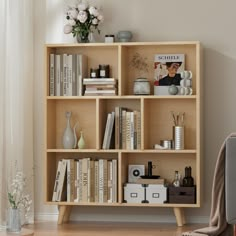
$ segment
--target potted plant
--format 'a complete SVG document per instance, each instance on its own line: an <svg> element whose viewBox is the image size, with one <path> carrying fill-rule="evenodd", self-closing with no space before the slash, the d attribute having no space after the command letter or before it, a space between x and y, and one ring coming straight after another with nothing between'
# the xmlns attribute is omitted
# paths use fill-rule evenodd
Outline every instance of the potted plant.
<svg viewBox="0 0 236 236"><path fill-rule="evenodd" d="M10 232L19 233L21 230L21 212L22 210L25 215L26 216L30 209L30 206L32 202L32 200L30 200L29 194L25 194L24 192L26 184L26 179L23 174L23 173L18 171L15 176L8 190L7 194L9 206L7 212L7 231Z"/></svg>
<svg viewBox="0 0 236 236"><path fill-rule="evenodd" d="M68 8L66 12L66 17L67 23L64 27L64 33L67 34L73 33L73 37L76 37L77 41L82 43L86 43L89 42L89 34L93 32L93 30L96 30L100 35L100 31L98 27L101 22L103 21L103 17L100 13L97 7L87 5L89 4L85 1L81 2L77 5L73 6L68 6Z"/></svg>
<svg viewBox="0 0 236 236"><path fill-rule="evenodd" d="M150 83L145 76L148 71L149 66L147 62L147 58L146 57L142 57L139 53L135 53L133 56L130 64L132 68L133 68L137 71L138 75L138 77L134 82L133 93L136 95L149 95L150 93Z"/></svg>

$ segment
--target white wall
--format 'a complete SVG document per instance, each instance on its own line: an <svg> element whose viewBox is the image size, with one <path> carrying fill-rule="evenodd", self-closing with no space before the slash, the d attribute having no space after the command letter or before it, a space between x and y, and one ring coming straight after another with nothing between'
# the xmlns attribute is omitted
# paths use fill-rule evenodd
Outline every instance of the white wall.
<svg viewBox="0 0 236 236"><path fill-rule="evenodd" d="M178 1L142 0L99 0L94 2L98 6L102 6L105 19L100 40L103 40L105 34L115 34L120 30L132 30L135 41L164 41L187 40L200 40L204 48L204 76L203 80L204 94L204 155L202 159L203 169L203 195L202 208L186 210L187 216L187 221L198 222L203 222L208 220L210 209L212 180L215 163L220 146L226 136L236 130L236 112L235 103L236 99L235 84L236 54L236 34L234 29L236 1L232 0L223 1L219 0L200 0L196 1L182 0ZM43 116L43 81L44 77L43 58L43 44L46 38L47 43L73 42L73 37L63 34L64 16L64 0L41 1L35 1L35 33L36 37L35 44L35 102L35 151L36 173L36 207L35 211L37 219L50 219L58 213L55 207L47 206L43 204ZM80 220L106 220L131 221L135 220L142 221L174 221L172 209L150 208L122 208L100 207L79 207L72 212L73 219Z"/></svg>

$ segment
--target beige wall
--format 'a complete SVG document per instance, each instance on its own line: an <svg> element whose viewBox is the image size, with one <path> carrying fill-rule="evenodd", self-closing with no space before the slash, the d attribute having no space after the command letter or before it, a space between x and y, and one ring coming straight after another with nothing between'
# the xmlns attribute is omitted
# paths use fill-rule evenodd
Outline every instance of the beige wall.
<svg viewBox="0 0 236 236"><path fill-rule="evenodd" d="M187 40L200 40L204 48L204 75L203 79L204 95L204 155L202 159L203 167L203 199L201 209L187 209L187 220L194 222L203 222L208 220L210 206L212 178L218 151L226 135L236 130L236 108L235 103L236 99L235 80L236 58L236 33L234 29L236 1L232 0L223 1L219 0L200 0L196 1L186 0L173 1L147 0L101 0L95 1L97 5L102 6L105 18L100 39L103 39L105 34L115 34L120 30L132 30L135 41L164 41ZM45 2L35 1L35 18L36 22L35 33L35 113L35 149L36 179L35 210L37 219L48 219L55 218L57 212L56 208L43 205L43 189L42 185L43 179L43 94L43 47L44 41L50 43L73 42L73 37L63 34L64 21L63 16L64 0L50 0ZM82 220L116 220L121 221L126 220L131 221L135 220L142 221L174 221L173 213L171 209L150 208L146 209L140 208L80 207L73 211L73 219Z"/></svg>

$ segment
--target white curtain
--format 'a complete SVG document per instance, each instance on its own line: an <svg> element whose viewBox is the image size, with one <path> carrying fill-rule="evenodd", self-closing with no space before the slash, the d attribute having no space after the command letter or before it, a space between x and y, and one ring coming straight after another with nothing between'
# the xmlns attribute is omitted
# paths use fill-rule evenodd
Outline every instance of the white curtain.
<svg viewBox="0 0 236 236"><path fill-rule="evenodd" d="M26 177L27 181L27 186L26 190L32 200L34 199L33 190L33 100L33 0L1 0L0 3L0 225L4 227L5 221L5 216L7 205L7 187L14 176L17 170L22 171ZM32 204L29 216L23 222L33 222L33 211L34 205Z"/></svg>

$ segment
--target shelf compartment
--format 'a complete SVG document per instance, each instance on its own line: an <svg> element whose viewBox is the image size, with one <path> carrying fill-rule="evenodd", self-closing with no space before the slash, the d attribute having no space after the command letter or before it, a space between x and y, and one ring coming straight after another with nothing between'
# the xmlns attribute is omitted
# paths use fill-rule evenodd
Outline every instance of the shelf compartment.
<svg viewBox="0 0 236 236"><path fill-rule="evenodd" d="M46 176L47 182L46 197L46 201L58 205L63 202L52 202L53 191L54 187L56 174L58 163L59 160L64 159L77 159L90 158L94 160L97 159L106 159L108 160L117 159L117 182L118 180L118 173L119 165L118 154L115 152L111 152L107 153L105 152L101 152L97 153L96 151L94 152L83 152L79 153L69 152L48 152L46 156ZM72 203L77 204L83 204L83 203L72 202ZM86 205L90 204L90 202L89 202L84 203ZM67 204L71 202L67 202L66 202ZM96 204L97 203L92 203L92 204ZM117 193L118 194L118 190Z"/></svg>
<svg viewBox="0 0 236 236"><path fill-rule="evenodd" d="M186 99L182 98L177 100L167 99L144 99L144 149L152 149L155 144L160 144L160 140L172 140L173 138L172 128L174 124L172 114L171 116L171 111L178 112L185 112L184 128L185 128L184 132L185 136L185 149L196 149L196 101L191 99Z"/></svg>
<svg viewBox="0 0 236 236"><path fill-rule="evenodd" d="M118 69L118 46L116 45L103 45L105 46L95 44L91 47L86 47L79 45L60 45L60 47L56 47L59 45L48 45L46 52L47 54L47 60L46 64L47 72L47 78L49 78L49 67L50 55L51 53L58 54L82 54L86 56L87 56L87 76L85 77L89 78L90 72L90 68L98 68L100 63L101 64L109 64L110 69L109 72L109 77L118 79L119 78ZM47 85L46 92L47 90L47 95L49 95L49 83L47 80Z"/></svg>
<svg viewBox="0 0 236 236"><path fill-rule="evenodd" d="M195 183L197 181L196 176L196 153L127 153L121 153L121 176L120 187L122 190L121 197L123 200L123 187L125 183L128 183L128 171L129 165L145 165L145 174L147 174L148 161L152 161L152 164L155 166L152 171L152 175L160 175L160 178L164 178L168 184L173 182L174 176L175 171L178 170L182 178L184 175L184 171L186 166L192 166L192 177L194 178L194 182L197 187L200 183Z"/></svg>
<svg viewBox="0 0 236 236"><path fill-rule="evenodd" d="M98 108L99 112L99 119L98 123L99 131L99 148L102 148L102 145L105 131L107 118L108 113L115 111L115 107L120 107L127 108L127 110L133 111L135 110L140 111L141 109L141 101L139 98L133 97L128 99L116 98L112 99L102 98L99 99L99 104Z"/></svg>
<svg viewBox="0 0 236 236"><path fill-rule="evenodd" d="M86 148L91 149L96 149L96 116L97 118L96 109L96 99L84 99L80 100L68 99L61 99L57 100L47 100L47 110L46 114L47 120L47 128L46 126L47 134L47 149L63 149L62 139L64 131L66 127L67 121L65 115L65 111L72 111L71 122L71 127L73 127L78 120L78 125L76 129L77 137L79 141L80 135L80 131L83 130L84 137L86 145Z"/></svg>
<svg viewBox="0 0 236 236"><path fill-rule="evenodd" d="M133 45L126 44L128 45L122 45L121 56L121 72L122 70L121 76L122 80L121 81L121 95L133 95L133 86L134 80L141 76L141 77L145 77L150 81L151 91L151 95L155 94L154 93L153 85L154 79L154 58L155 54L185 54L185 70L191 70L193 74L192 82L193 94L196 94L196 79L199 75L196 70L196 59L198 44L194 43L186 44L177 44L179 43L168 45L155 43L151 44ZM131 63L132 58L135 53L139 53L143 58L145 58L149 68L147 73L140 74L136 69L130 66L130 61Z"/></svg>

